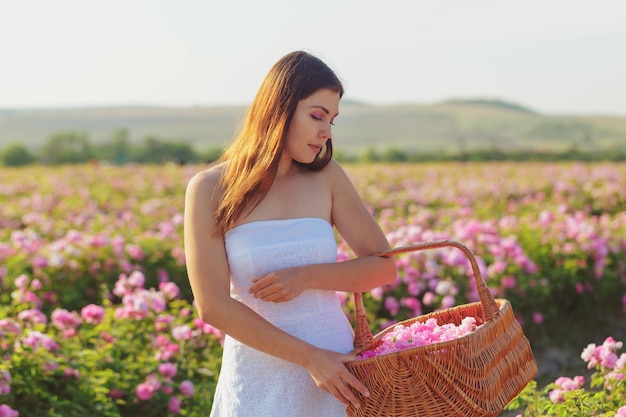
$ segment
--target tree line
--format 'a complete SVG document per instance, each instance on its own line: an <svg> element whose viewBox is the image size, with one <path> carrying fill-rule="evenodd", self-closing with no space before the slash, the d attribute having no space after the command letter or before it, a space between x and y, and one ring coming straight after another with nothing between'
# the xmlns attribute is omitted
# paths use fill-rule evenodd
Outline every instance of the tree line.
<svg viewBox="0 0 626 417"><path fill-rule="evenodd" d="M139 144L132 143L128 131L123 129L116 132L108 142L93 144L85 132L67 131L53 134L44 144L39 153L35 153L22 144L14 143L0 150L0 165L13 167L34 164L54 165L75 164L98 161L119 165L130 163L151 164L178 163L178 164L209 163L217 160L223 151L222 147L212 147L201 153L185 142L167 140L154 136L148 136ZM341 162L368 163L434 162L461 161L485 162L490 161L584 161L588 162L607 161L621 162L626 160L626 149L622 148L590 152L573 146L563 151L517 150L484 149L456 152L430 152L408 151L392 146L381 149L367 147L358 154L348 154L336 149L334 153L335 158Z"/></svg>

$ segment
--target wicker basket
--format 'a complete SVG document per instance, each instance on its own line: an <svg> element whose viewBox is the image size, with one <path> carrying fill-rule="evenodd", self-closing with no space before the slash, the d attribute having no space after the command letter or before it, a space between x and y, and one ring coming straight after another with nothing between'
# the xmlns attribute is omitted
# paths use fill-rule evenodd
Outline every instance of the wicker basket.
<svg viewBox="0 0 626 417"><path fill-rule="evenodd" d="M455 247L461 249L470 261L479 296L480 302L466 304L420 316L401 322L405 326L417 321L423 322L432 317L436 318L439 325L449 323L460 324L463 318L470 316L475 318L480 327L472 333L454 340L413 348L357 361L348 362L346 366L370 391L370 397L364 397L356 392L361 404L360 408L348 407L347 412L350 417L362 416L373 417L405 417L409 416L430 417L475 417L498 416L509 401L515 397L537 374L537 367L530 345L514 315L510 303L506 300L495 300L484 282L473 254L466 246L454 241L445 240L406 246L382 252L378 256L389 257L406 252L445 247ZM354 353L377 348L383 335L393 329L394 325L373 336L368 325L361 294L355 293L356 311L355 346Z"/></svg>

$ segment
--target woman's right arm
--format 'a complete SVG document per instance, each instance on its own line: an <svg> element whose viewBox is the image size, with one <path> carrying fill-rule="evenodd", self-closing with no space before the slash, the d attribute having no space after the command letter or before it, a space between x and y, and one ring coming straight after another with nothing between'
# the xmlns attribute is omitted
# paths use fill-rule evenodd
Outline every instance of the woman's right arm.
<svg viewBox="0 0 626 417"><path fill-rule="evenodd" d="M275 327L245 305L230 297L230 276L223 236L213 235L213 220L221 193L219 189L219 166L198 174L189 181L185 197L184 236L185 255L188 275L200 318L230 336L251 347L301 366L307 369L318 386L333 395L344 404L352 403L356 407L359 401L350 389L349 385L367 396L367 391L364 385L349 372L342 363L355 359L352 355L346 355L317 348Z"/></svg>

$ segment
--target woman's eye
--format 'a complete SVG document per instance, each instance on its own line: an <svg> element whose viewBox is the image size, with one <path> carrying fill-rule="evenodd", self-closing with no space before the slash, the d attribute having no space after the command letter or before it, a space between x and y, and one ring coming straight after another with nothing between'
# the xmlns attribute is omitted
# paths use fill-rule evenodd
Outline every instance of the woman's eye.
<svg viewBox="0 0 626 417"><path fill-rule="evenodd" d="M322 117L315 115L311 115L311 116L314 120L321 121L322 119Z"/></svg>

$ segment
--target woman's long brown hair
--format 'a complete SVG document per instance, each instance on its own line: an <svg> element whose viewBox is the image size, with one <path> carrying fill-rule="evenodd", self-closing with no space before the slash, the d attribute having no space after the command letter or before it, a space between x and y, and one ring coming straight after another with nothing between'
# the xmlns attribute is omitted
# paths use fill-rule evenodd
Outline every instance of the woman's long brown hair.
<svg viewBox="0 0 626 417"><path fill-rule="evenodd" d="M216 234L223 234L233 227L236 220L246 211L250 211L260 203L269 190L275 178L289 125L299 101L305 99L320 89L329 88L343 95L344 90L338 78L328 66L315 56L302 51L296 51L282 57L269 71L249 109L240 131L233 142L223 153L220 162L225 162L225 166L221 179L221 186L224 192L217 209L214 225ZM301 164L311 170L319 170L326 166L332 157L332 143L330 138L324 148L311 164Z"/></svg>

